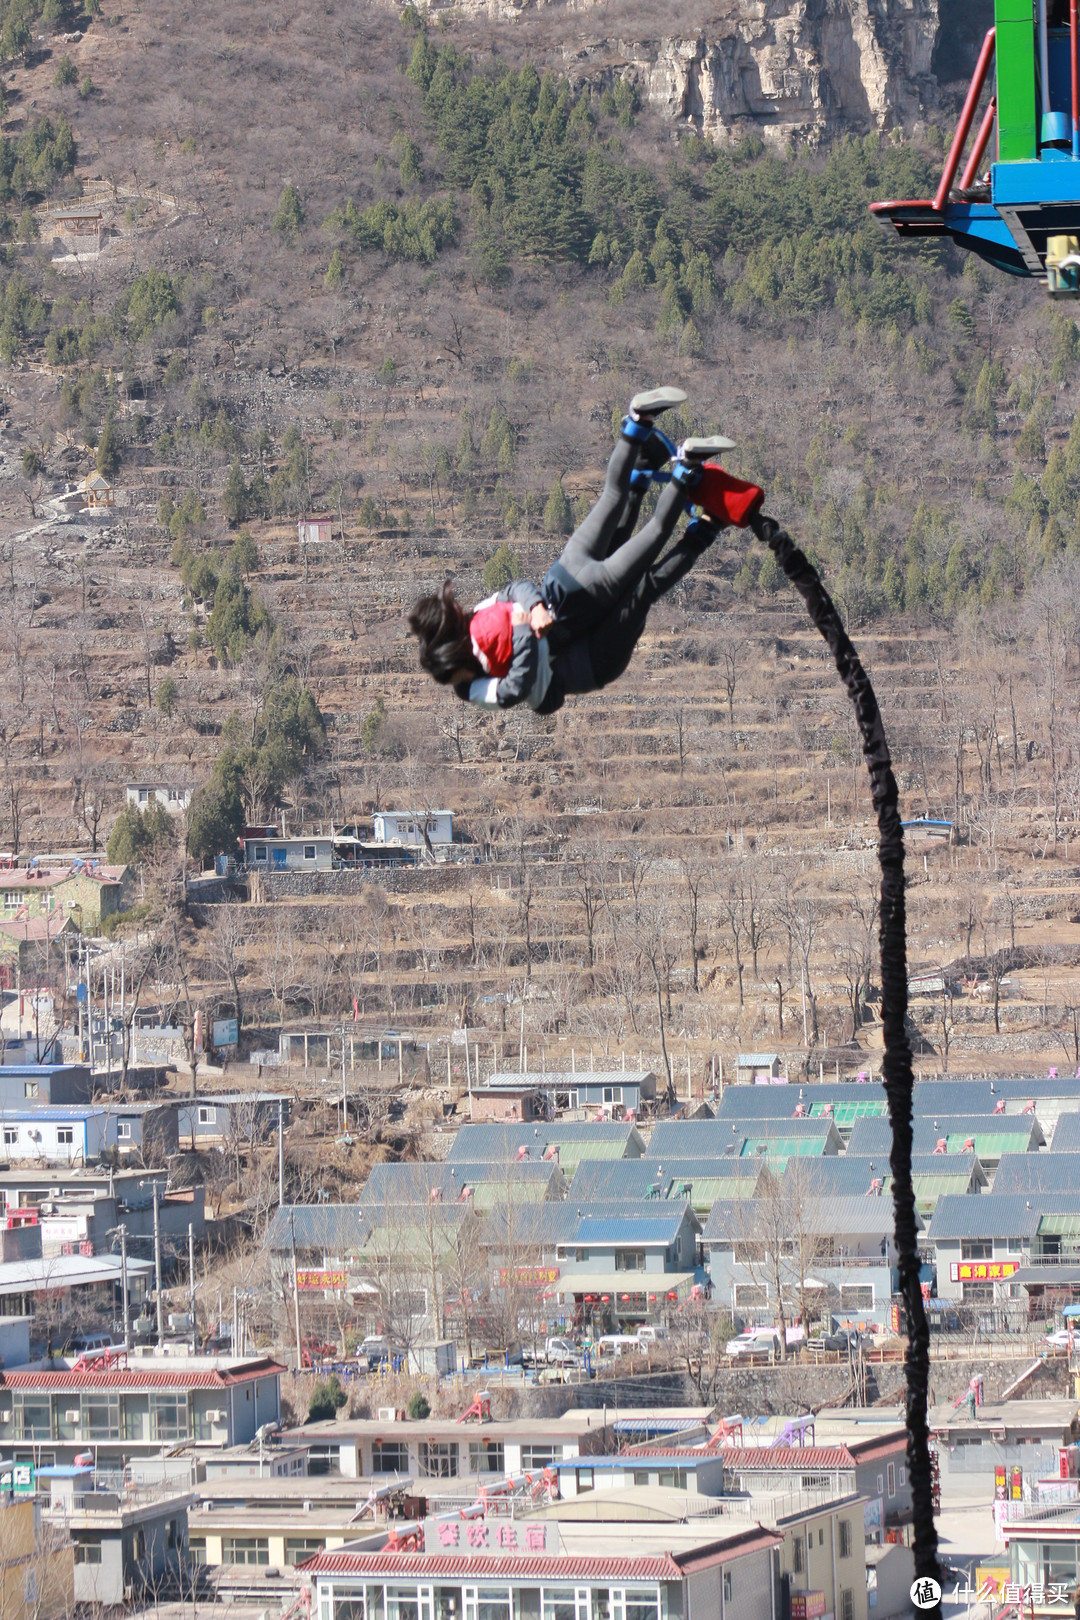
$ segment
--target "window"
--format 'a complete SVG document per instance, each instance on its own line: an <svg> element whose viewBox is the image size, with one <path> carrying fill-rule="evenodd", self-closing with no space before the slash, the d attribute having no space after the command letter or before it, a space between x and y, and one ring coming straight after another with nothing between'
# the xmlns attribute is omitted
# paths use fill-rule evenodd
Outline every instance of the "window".
<svg viewBox="0 0 1080 1620"><path fill-rule="evenodd" d="M890 1498L894 1497L896 1493L896 1486L895 1467L894 1463L890 1462L887 1465L887 1493Z"/></svg>
<svg viewBox="0 0 1080 1620"><path fill-rule="evenodd" d="M594 1489L594 1468L589 1468L580 1468L576 1470L577 1482L577 1487L579 1492Z"/></svg>
<svg viewBox="0 0 1080 1620"><path fill-rule="evenodd" d="M543 1594L543 1620L589 1620L589 1588L571 1588L545 1587Z"/></svg>
<svg viewBox="0 0 1080 1620"><path fill-rule="evenodd" d="M187 1394L152 1394L150 1403L151 1439L175 1441L188 1438Z"/></svg>
<svg viewBox="0 0 1080 1620"><path fill-rule="evenodd" d="M503 1442L493 1441L481 1441L469 1443L469 1472L472 1474L488 1472L501 1474L505 1472L505 1450Z"/></svg>
<svg viewBox="0 0 1080 1620"><path fill-rule="evenodd" d="M18 1131L17 1127L4 1127L3 1132L3 1139L4 1145L9 1147L17 1145L18 1139Z"/></svg>
<svg viewBox="0 0 1080 1620"><path fill-rule="evenodd" d="M458 1473L458 1446L456 1442L421 1442L419 1446L419 1474L424 1477L433 1478L455 1478Z"/></svg>
<svg viewBox="0 0 1080 1620"><path fill-rule="evenodd" d="M407 1444L400 1441L390 1441L374 1440L372 1448L372 1473L409 1473L409 1457Z"/></svg>
<svg viewBox="0 0 1080 1620"><path fill-rule="evenodd" d="M216 1108L209 1106L200 1106L198 1110L198 1123L201 1125L216 1123Z"/></svg>
<svg viewBox="0 0 1080 1620"><path fill-rule="evenodd" d="M132 1122L129 1120L119 1120L117 1127L117 1135L119 1140L130 1140L132 1133Z"/></svg>
<svg viewBox="0 0 1080 1620"><path fill-rule="evenodd" d="M873 1286L852 1285L843 1286L840 1289L841 1310L873 1310L874 1296Z"/></svg>
<svg viewBox="0 0 1080 1620"><path fill-rule="evenodd" d="M623 1100L623 1090L621 1086L607 1086L603 1088L603 1103L608 1104L621 1103Z"/></svg>
<svg viewBox="0 0 1080 1620"><path fill-rule="evenodd" d="M876 1477L876 1491L879 1496L883 1495L884 1483L883 1475L879 1472Z"/></svg>
<svg viewBox="0 0 1080 1620"><path fill-rule="evenodd" d="M316 858L316 846L313 844L304 844L303 855L304 860L309 860L314 861Z"/></svg>
<svg viewBox="0 0 1080 1620"><path fill-rule="evenodd" d="M852 1535L851 1522L845 1519L838 1522L839 1542L839 1557L848 1558L852 1553Z"/></svg>
<svg viewBox="0 0 1080 1620"><path fill-rule="evenodd" d="M76 1542L74 1549L74 1563L100 1566L102 1562L102 1552L100 1536L96 1537L88 1537ZM203 1543L203 1550L205 1555L205 1543Z"/></svg>
<svg viewBox="0 0 1080 1620"><path fill-rule="evenodd" d="M21 1416L21 1430L17 1433L17 1437L25 1440L47 1440L52 1438L51 1409L48 1396L36 1396L25 1394L20 1404L17 1398L15 1408L17 1427Z"/></svg>
<svg viewBox="0 0 1080 1620"><path fill-rule="evenodd" d="M658 1479L658 1484L662 1487L666 1487L684 1490L688 1489L688 1470L684 1468L679 1469L661 1470Z"/></svg>
<svg viewBox="0 0 1080 1620"><path fill-rule="evenodd" d="M30 1099L37 1098L39 1094L39 1083L37 1079L24 1080L24 1099Z"/></svg>
<svg viewBox="0 0 1080 1620"><path fill-rule="evenodd" d="M725 1569L723 1572L723 1601L726 1603L731 1601L733 1588L732 1577L732 1571Z"/></svg>
<svg viewBox="0 0 1080 1620"><path fill-rule="evenodd" d="M223 1537L222 1546L222 1558L224 1563L228 1564L268 1566L269 1562L268 1543L267 1538L247 1537Z"/></svg>
<svg viewBox="0 0 1080 1620"><path fill-rule="evenodd" d="M993 1241L990 1239L962 1240L961 1247L961 1259L965 1261L976 1260L989 1260L993 1258Z"/></svg>
<svg viewBox="0 0 1080 1620"><path fill-rule="evenodd" d="M260 844L254 846L253 854L255 862L261 862L265 863L267 859L267 849L265 845Z"/></svg>
<svg viewBox="0 0 1080 1620"><path fill-rule="evenodd" d="M648 1486L650 1480L650 1476L647 1470L633 1470L633 1484L636 1486Z"/></svg>
<svg viewBox="0 0 1080 1620"><path fill-rule="evenodd" d="M840 1620L854 1620L854 1597L852 1589L841 1589Z"/></svg>
<svg viewBox="0 0 1080 1620"><path fill-rule="evenodd" d="M903 1465L899 1465L898 1472L898 1484L902 1489L906 1484L906 1467Z"/></svg>
<svg viewBox="0 0 1080 1620"><path fill-rule="evenodd" d="M194 1565L206 1565L206 1544L205 1537L188 1537L188 1549L190 1561Z"/></svg>
<svg viewBox="0 0 1080 1620"><path fill-rule="evenodd" d="M549 1466L558 1459L556 1447L549 1445L531 1445L524 1444L521 1450L521 1470L532 1471Z"/></svg>
<svg viewBox="0 0 1080 1620"><path fill-rule="evenodd" d="M763 1286L747 1284L736 1284L735 1291L735 1302L737 1307L746 1308L765 1306L768 1302L767 1288Z"/></svg>
<svg viewBox="0 0 1080 1620"><path fill-rule="evenodd" d="M119 1395L96 1391L86 1393L83 1397L83 1420L87 1438L93 1440L121 1439Z"/></svg>
<svg viewBox="0 0 1080 1620"><path fill-rule="evenodd" d="M138 788L138 799L140 804L144 805L148 803L149 791L147 788Z"/></svg>
<svg viewBox="0 0 1080 1620"><path fill-rule="evenodd" d="M303 1562L308 1558L322 1551L324 1544L321 1538L286 1538L284 1545L284 1559L286 1566L295 1566Z"/></svg>
<svg viewBox="0 0 1080 1620"><path fill-rule="evenodd" d="M824 1547L824 1528L823 1526L818 1529L818 1543L819 1547Z"/></svg>
<svg viewBox="0 0 1080 1620"><path fill-rule="evenodd" d="M4 898L5 909L10 910L17 909L21 903L21 897L19 891L5 891Z"/></svg>
<svg viewBox="0 0 1080 1620"><path fill-rule="evenodd" d="M802 1537L797 1537L793 1540L792 1547L792 1567L793 1573L797 1574L802 1573L804 1566L804 1551Z"/></svg>
<svg viewBox="0 0 1080 1620"><path fill-rule="evenodd" d="M480 1586L475 1589L475 1595L469 1593L467 1588L465 1595L465 1620L511 1620L511 1601L509 1588L505 1586L484 1587Z"/></svg>
<svg viewBox="0 0 1080 1620"><path fill-rule="evenodd" d="M58 1146L72 1146L74 1142L74 1131L72 1126L61 1126L57 1128L57 1140Z"/></svg>
<svg viewBox="0 0 1080 1620"><path fill-rule="evenodd" d="M620 1250L615 1251L615 1271L639 1271L643 1272L646 1268L646 1258L644 1250Z"/></svg>

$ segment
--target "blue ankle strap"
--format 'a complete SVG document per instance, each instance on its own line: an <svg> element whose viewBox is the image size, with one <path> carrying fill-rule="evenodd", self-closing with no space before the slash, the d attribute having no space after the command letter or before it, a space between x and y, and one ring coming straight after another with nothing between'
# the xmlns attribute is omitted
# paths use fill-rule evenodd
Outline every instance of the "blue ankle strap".
<svg viewBox="0 0 1080 1620"><path fill-rule="evenodd" d="M627 415L622 422L621 431L624 438L633 442L644 442L651 436L654 430L651 423L637 422Z"/></svg>
<svg viewBox="0 0 1080 1620"><path fill-rule="evenodd" d="M677 448L674 442L664 433L658 428L653 428L653 436L661 442L667 452L669 459L675 460L677 452Z"/></svg>
<svg viewBox="0 0 1080 1620"><path fill-rule="evenodd" d="M676 460L671 475L673 480L687 490L693 489L701 479L703 467Z"/></svg>

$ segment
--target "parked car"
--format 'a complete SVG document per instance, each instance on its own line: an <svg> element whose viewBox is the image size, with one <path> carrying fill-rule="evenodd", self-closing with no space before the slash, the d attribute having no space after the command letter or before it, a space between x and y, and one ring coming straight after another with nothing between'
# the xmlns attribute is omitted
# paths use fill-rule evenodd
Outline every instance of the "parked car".
<svg viewBox="0 0 1080 1620"><path fill-rule="evenodd" d="M1051 1348L1068 1348L1073 1341L1075 1336L1074 1329L1064 1328L1046 1334L1046 1345Z"/></svg>
<svg viewBox="0 0 1080 1620"><path fill-rule="evenodd" d="M582 1361L581 1353L569 1338L562 1336L552 1336L547 1338L544 1349L543 1358L548 1366L578 1366Z"/></svg>

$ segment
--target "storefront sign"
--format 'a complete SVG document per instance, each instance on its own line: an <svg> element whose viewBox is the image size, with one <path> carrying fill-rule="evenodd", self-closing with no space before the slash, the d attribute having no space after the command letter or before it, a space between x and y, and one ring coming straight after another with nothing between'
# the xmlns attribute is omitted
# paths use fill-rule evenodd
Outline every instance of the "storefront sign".
<svg viewBox="0 0 1080 1620"><path fill-rule="evenodd" d="M451 1552L462 1555L487 1555L493 1552L515 1552L531 1554L559 1553L558 1525L553 1521L539 1521L480 1519L465 1521L427 1518L423 1525L423 1550L427 1553ZM823 1614L824 1609L812 1611L815 1616Z"/></svg>
<svg viewBox="0 0 1080 1620"><path fill-rule="evenodd" d="M803 1593L792 1592L790 1600L791 1620L819 1620L826 1612L826 1599L824 1591L810 1591Z"/></svg>
<svg viewBox="0 0 1080 1620"><path fill-rule="evenodd" d="M344 1289L347 1285L347 1273L343 1271L319 1270L297 1270L297 1287L301 1290L313 1290Z"/></svg>
<svg viewBox="0 0 1080 1620"><path fill-rule="evenodd" d="M1011 1277L1020 1269L1020 1261L984 1261L982 1262L953 1262L950 1266L950 1277L953 1282L1003 1280Z"/></svg>
<svg viewBox="0 0 1080 1620"><path fill-rule="evenodd" d="M559 1281L560 1267L528 1266L520 1266L510 1270L503 1268L495 1272L496 1287L507 1287L508 1281L517 1286L541 1286Z"/></svg>

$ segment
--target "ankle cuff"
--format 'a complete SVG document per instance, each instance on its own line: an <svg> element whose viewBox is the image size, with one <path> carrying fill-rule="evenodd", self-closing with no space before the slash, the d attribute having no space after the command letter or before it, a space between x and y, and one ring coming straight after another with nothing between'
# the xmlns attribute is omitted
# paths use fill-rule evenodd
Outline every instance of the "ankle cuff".
<svg viewBox="0 0 1080 1620"><path fill-rule="evenodd" d="M652 434L653 430L651 424L635 421L628 415L623 420L621 428L622 437L630 441L640 443L646 441Z"/></svg>

